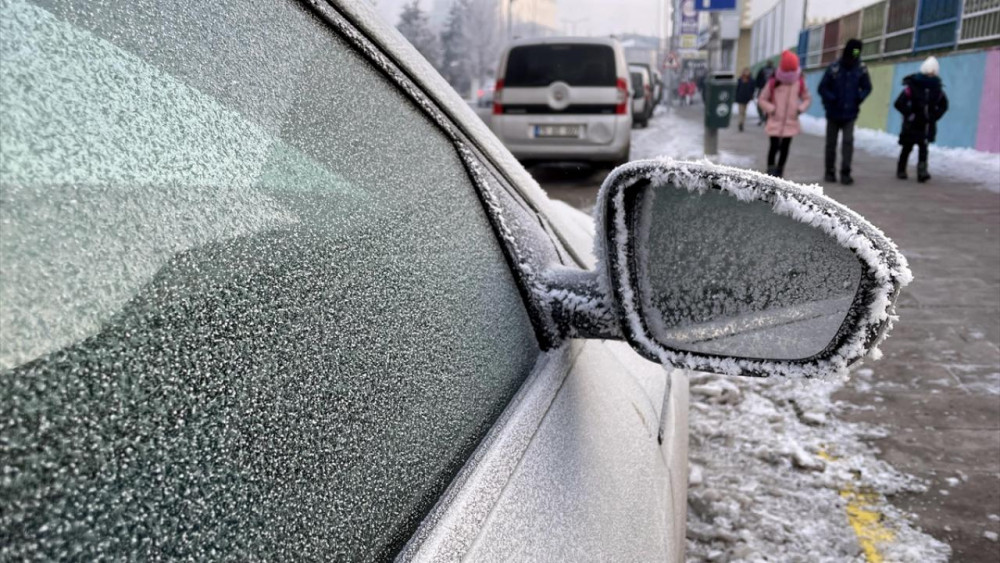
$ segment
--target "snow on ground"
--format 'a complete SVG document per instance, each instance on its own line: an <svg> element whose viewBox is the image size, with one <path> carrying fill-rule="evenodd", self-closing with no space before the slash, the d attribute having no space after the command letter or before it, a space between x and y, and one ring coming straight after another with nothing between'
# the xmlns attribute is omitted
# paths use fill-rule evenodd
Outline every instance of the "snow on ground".
<svg viewBox="0 0 1000 563"><path fill-rule="evenodd" d="M703 128L701 122L676 118L672 113L673 109L662 105L656 108L655 119L651 119L647 128L633 130L631 159L649 159L661 157L669 157L679 160L699 160L705 157L703 146ZM753 165L753 158L732 153L720 149L718 157L710 160L727 165L746 168Z"/></svg>
<svg viewBox="0 0 1000 563"><path fill-rule="evenodd" d="M989 153L966 148L942 147L931 143L929 150L929 170L931 174L973 184L993 192L1000 193L1000 154ZM898 159L900 151L898 136L887 132L864 128L855 128L855 147L875 155L889 157L894 162ZM825 136L826 126L826 119L807 115L799 116L803 132L811 135ZM910 157L912 166L916 161L915 154Z"/></svg>
<svg viewBox="0 0 1000 563"><path fill-rule="evenodd" d="M885 561L923 563L948 560L950 547L915 529L909 517L886 503L884 496L906 491L923 492L928 486L878 460L873 449L862 440L885 435L879 428L846 422L837 418L840 407L829 398L844 383L836 381L738 378L698 373L691 376L690 443L690 477L688 523L688 561L752 562L777 561L827 562L865 561L866 550L877 550ZM861 369L855 376L870 378L873 370Z"/></svg>

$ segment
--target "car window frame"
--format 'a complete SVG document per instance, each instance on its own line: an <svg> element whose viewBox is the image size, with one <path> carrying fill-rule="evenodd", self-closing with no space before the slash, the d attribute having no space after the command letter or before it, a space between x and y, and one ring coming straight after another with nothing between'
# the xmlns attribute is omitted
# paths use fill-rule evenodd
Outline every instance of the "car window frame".
<svg viewBox="0 0 1000 563"><path fill-rule="evenodd" d="M503 251L505 259L518 287L523 303L534 328L536 339L542 352L554 349L563 343L561 332L545 309L544 304L534 296L532 288L537 272L528 265L530 250L513 236L508 225L507 206L491 184L491 176L510 199L535 217L539 234L555 246L557 255L572 260L570 264L550 263L585 269L584 262L551 224L543 211L517 189L517 183L504 166L489 155L488 150L476 140L476 134L462 126L459 120L453 119L434 91L426 87L381 46L379 41L334 0L298 0L313 14L352 47L391 83L437 127L454 148L492 228L493 235Z"/></svg>

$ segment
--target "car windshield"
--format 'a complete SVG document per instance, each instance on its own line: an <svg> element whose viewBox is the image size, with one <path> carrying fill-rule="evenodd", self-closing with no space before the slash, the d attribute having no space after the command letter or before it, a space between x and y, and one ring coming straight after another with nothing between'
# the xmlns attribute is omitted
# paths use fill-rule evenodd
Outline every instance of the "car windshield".
<svg viewBox="0 0 1000 563"><path fill-rule="evenodd" d="M573 86L616 86L615 54L612 48L606 45L572 44L551 44L549 45L532 45L515 47L510 52L506 68L505 85L509 87L531 87L546 86L559 80Z"/></svg>

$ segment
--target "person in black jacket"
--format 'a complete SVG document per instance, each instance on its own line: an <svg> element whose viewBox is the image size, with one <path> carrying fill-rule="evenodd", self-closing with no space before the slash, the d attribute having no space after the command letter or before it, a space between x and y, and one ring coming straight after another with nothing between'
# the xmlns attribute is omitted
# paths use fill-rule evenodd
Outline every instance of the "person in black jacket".
<svg viewBox="0 0 1000 563"><path fill-rule="evenodd" d="M773 61L768 60L765 65L758 72L755 79L755 83L756 91L754 95L755 97L759 95L767 84L769 80L774 73L774 66ZM759 117L757 125L760 126L766 122L767 116L758 105L758 117Z"/></svg>
<svg viewBox="0 0 1000 563"><path fill-rule="evenodd" d="M741 133L744 129L747 105L750 101L754 99L756 85L753 79L749 68L744 68L736 86L735 100L739 108L739 113L738 128Z"/></svg>
<svg viewBox="0 0 1000 563"><path fill-rule="evenodd" d="M918 145L918 155L917 176L918 182L925 182L931 178L928 171L928 145L936 139L936 123L944 115L948 108L948 100L939 77L939 64L936 58L931 56L921 65L919 73L910 75L903 79L904 88L894 103L894 107L902 114L903 123L899 139L901 151L897 167L897 178L907 179L907 163L914 145Z"/></svg>
<svg viewBox="0 0 1000 563"><path fill-rule="evenodd" d="M860 60L862 42L856 39L850 39L846 44L841 58L826 69L818 88L826 113L827 122L825 156L825 181L834 183L837 179L835 174L836 148L838 137L843 131L841 171L841 184L852 185L851 168L853 149L853 136L855 121L859 113L861 104L872 91L872 85L867 68Z"/></svg>

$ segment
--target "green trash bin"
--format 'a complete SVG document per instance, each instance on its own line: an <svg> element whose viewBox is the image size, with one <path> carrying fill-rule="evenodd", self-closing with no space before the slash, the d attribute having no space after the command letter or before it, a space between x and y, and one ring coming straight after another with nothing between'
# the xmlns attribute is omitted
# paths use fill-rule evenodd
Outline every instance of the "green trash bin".
<svg viewBox="0 0 1000 563"><path fill-rule="evenodd" d="M720 129L729 127L733 104L735 100L736 81L734 75L719 73L709 77L706 81L705 114L705 127Z"/></svg>

